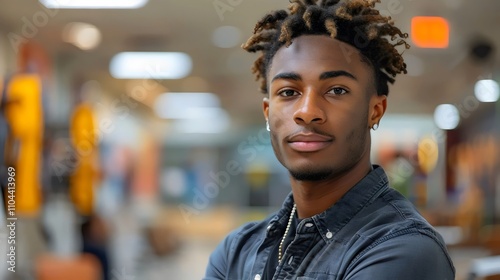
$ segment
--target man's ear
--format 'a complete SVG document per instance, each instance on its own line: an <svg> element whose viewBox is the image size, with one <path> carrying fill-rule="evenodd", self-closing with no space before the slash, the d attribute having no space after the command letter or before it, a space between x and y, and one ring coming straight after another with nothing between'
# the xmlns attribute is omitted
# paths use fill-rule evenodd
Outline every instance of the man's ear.
<svg viewBox="0 0 500 280"><path fill-rule="evenodd" d="M263 113L266 121L268 120L269 114L269 99L266 97L264 97L263 100Z"/></svg>
<svg viewBox="0 0 500 280"><path fill-rule="evenodd" d="M371 126L372 128L374 124L378 124L385 113L387 106L387 96L385 95L379 95L375 94L370 98L369 117L368 123L371 129Z"/></svg>

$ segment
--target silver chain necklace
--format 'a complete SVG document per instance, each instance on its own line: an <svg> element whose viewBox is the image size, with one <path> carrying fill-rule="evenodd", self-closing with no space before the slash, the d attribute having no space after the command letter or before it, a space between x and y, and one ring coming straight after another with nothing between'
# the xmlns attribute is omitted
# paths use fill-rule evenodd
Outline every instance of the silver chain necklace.
<svg viewBox="0 0 500 280"><path fill-rule="evenodd" d="M296 204L294 203L289 219L285 232L279 245L278 259L278 263L280 263L282 258L282 248L287 235L291 226L296 209Z"/></svg>

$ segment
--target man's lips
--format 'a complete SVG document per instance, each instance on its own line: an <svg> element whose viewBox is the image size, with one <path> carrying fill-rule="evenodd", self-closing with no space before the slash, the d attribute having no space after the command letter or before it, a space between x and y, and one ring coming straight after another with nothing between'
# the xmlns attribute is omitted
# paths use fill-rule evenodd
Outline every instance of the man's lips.
<svg viewBox="0 0 500 280"><path fill-rule="evenodd" d="M302 133L291 136L288 140L290 147L294 150L300 152L315 152L321 150L329 145L333 142L333 138L319 134L311 133L303 134L305 133Z"/></svg>

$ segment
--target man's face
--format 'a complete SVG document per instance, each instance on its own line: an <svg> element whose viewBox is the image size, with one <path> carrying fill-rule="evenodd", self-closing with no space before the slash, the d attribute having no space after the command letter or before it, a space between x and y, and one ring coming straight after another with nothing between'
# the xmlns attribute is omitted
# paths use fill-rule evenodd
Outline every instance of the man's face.
<svg viewBox="0 0 500 280"><path fill-rule="evenodd" d="M267 77L269 98L264 99L264 114L270 125L272 146L277 157L295 179L305 181L316 181L336 177L345 173L359 163L362 157L366 157L370 150L369 128L379 121L385 111L386 103L385 96L377 96L375 88L372 68L363 59L355 48L330 37L318 35L308 35L297 37L289 47L282 47L273 58Z"/></svg>

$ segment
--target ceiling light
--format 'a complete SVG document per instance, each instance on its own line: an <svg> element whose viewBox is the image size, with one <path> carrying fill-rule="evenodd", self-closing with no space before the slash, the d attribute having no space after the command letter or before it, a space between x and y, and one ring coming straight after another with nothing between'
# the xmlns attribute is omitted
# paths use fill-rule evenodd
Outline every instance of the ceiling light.
<svg viewBox="0 0 500 280"><path fill-rule="evenodd" d="M63 41L70 43L83 50L89 50L93 49L98 46L101 41L101 33L97 27L91 24L78 22L74 22L66 25L63 31Z"/></svg>
<svg viewBox="0 0 500 280"><path fill-rule="evenodd" d="M242 38L241 32L238 28L231 26L221 26L216 29L213 33L212 37L212 41L215 46L222 48L231 48L236 46L240 44L241 42L241 36Z"/></svg>
<svg viewBox="0 0 500 280"><path fill-rule="evenodd" d="M414 43L417 47L426 48L447 48L449 44L449 26L448 22L445 18L439 17L417 16L412 18L411 23L411 38Z"/></svg>
<svg viewBox="0 0 500 280"><path fill-rule="evenodd" d="M500 95L499 84L494 80L488 79L484 79L486 80L480 80L476 82L474 89L474 93L477 99L482 102L495 102L499 100Z"/></svg>
<svg viewBox="0 0 500 280"><path fill-rule="evenodd" d="M190 93L186 92L168 92L160 95L155 99L154 110L157 116L164 119L169 119L174 121L172 125L175 131L182 133L220 133L226 131L230 125L230 118L226 110L220 107L220 102L218 97L214 93L194 92Z"/></svg>
<svg viewBox="0 0 500 280"><path fill-rule="evenodd" d="M48 8L59 9L135 9L143 7L149 0L119 0L121 1L113 0L39 0L41 4Z"/></svg>
<svg viewBox="0 0 500 280"><path fill-rule="evenodd" d="M179 52L122 52L113 57L110 64L110 72L113 77L119 79L180 79L186 77L190 73L192 66L192 61L189 55Z"/></svg>
<svg viewBox="0 0 500 280"><path fill-rule="evenodd" d="M207 117L195 119L185 119L176 121L173 125L173 128L177 131L183 133L222 133L228 130L230 126L230 118L228 114L224 109L220 108L212 108L214 109L210 116L211 117Z"/></svg>
<svg viewBox="0 0 500 280"><path fill-rule="evenodd" d="M190 93L186 92L182 93L169 92L160 95L156 98L154 106L155 113L161 118L168 119L196 119L211 118L215 114L213 109L218 109L220 105L219 97L212 93L205 93L201 92L195 93Z"/></svg>
<svg viewBox="0 0 500 280"><path fill-rule="evenodd" d="M458 110L454 105L450 104L442 104L438 106L437 106L434 113L434 120L437 126L442 129L446 130L450 130L454 129L458 126L460 119L459 111Z"/></svg>

